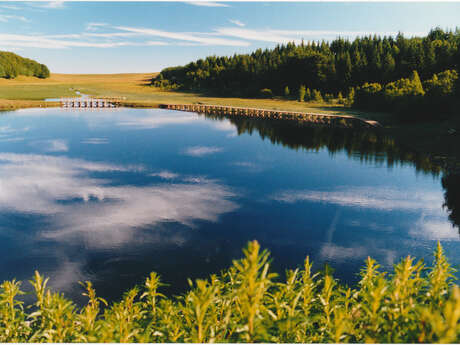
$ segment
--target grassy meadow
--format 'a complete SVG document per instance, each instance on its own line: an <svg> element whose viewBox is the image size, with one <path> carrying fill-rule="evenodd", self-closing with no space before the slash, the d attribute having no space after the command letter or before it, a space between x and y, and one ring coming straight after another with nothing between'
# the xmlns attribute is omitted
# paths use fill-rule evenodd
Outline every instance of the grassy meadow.
<svg viewBox="0 0 460 345"><path fill-rule="evenodd" d="M17 103L18 107L22 107L23 103L16 101L41 101L47 98L53 98L75 96L75 91L94 96L113 97L121 97L125 105L135 107L155 107L162 103L183 104L190 104L199 102L206 104L227 105L232 106L310 112L333 114L345 114L378 121L384 119L385 114L354 111L337 104L299 102L294 100L276 99L223 98L219 97L211 97L204 95L190 92L164 91L150 85L150 79L157 73L136 73L131 74L51 74L51 78L43 79L32 77L19 76L15 79L0 79L0 109L5 108L6 100L11 104Z"/></svg>

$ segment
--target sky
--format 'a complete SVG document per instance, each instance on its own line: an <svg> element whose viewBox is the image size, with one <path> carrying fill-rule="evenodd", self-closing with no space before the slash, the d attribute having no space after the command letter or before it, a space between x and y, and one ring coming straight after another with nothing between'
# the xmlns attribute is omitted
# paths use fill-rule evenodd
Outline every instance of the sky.
<svg viewBox="0 0 460 345"><path fill-rule="evenodd" d="M249 53L259 48L270 48L289 41L332 40L340 36L352 39L356 37L370 34L395 35L401 31L407 36L426 35L430 29L439 26L444 29L454 29L460 25L460 2L304 2L212 2L208 1L156 2L112 2L36 1L32 2L0 1L0 50L12 51L45 64L55 73L103 73L156 72L166 67L181 65L211 55L232 55L236 53Z"/></svg>

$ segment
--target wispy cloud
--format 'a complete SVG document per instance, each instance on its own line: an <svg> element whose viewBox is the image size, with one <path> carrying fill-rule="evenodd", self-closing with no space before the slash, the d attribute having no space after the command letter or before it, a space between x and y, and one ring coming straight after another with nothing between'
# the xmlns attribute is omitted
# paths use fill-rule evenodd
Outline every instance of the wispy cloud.
<svg viewBox="0 0 460 345"><path fill-rule="evenodd" d="M0 5L0 8L11 10L22 10L22 8L18 6L13 5L9 5L9 4L7 5Z"/></svg>
<svg viewBox="0 0 460 345"><path fill-rule="evenodd" d="M234 19L231 19L228 21L238 26L243 27L245 26L245 24L238 20Z"/></svg>
<svg viewBox="0 0 460 345"><path fill-rule="evenodd" d="M397 35L397 32L391 32L387 31L383 32L355 31L331 30L291 30L261 29L256 29L229 27L222 27L215 30L216 34L223 36L233 37L246 40L282 43L294 42L299 43L303 40L307 41L320 40L332 40L341 37L352 39L359 36L365 36L371 34L376 34L384 36ZM409 36L413 35L418 36L426 34L427 33L415 32L406 34Z"/></svg>
<svg viewBox="0 0 460 345"><path fill-rule="evenodd" d="M86 47L91 48L109 48L129 46L156 45L164 45L164 42L157 42L151 41L145 42L123 41L116 42L112 41L104 41L106 42L83 40L62 40L50 38L46 36L32 35L2 34L0 34L0 45L4 46L13 47L44 48L42 49L64 49L77 47L78 48L82 48Z"/></svg>
<svg viewBox="0 0 460 345"><path fill-rule="evenodd" d="M197 157L201 157L212 154L217 153L222 151L223 149L219 147L205 146L194 146L188 148L184 150L184 154L190 156Z"/></svg>
<svg viewBox="0 0 460 345"><path fill-rule="evenodd" d="M224 46L247 47L257 41L277 43L299 42L303 39L309 41L322 39L331 40L339 36L352 38L370 34L369 32L359 31L338 31L308 30L298 31L294 30L256 29L245 28L245 24L235 19L228 20L236 26L228 27L219 27L206 32L181 32L161 30L156 28L128 26L116 26L103 22L88 22L83 32L48 35L38 34L22 34L4 33L0 34L0 46L15 48L42 48L46 49L89 48L109 48L141 46ZM27 21L26 17L1 14L0 21L16 20ZM395 35L395 32L375 32L381 35Z"/></svg>
<svg viewBox="0 0 460 345"><path fill-rule="evenodd" d="M215 45L238 46L248 46L251 44L249 42L218 37L211 36L209 33L175 32L166 31L154 29L146 28L142 28L122 26L117 26L116 29L124 31L136 33L148 36L152 36L184 41L192 42L200 44L209 45Z"/></svg>
<svg viewBox="0 0 460 345"><path fill-rule="evenodd" d="M103 27L108 25L107 23L91 22L93 23L88 23L86 26L86 30L91 31L97 30L98 28Z"/></svg>
<svg viewBox="0 0 460 345"><path fill-rule="evenodd" d="M199 1L186 1L187 4L198 6L211 7L230 7L229 5L224 3L214 1L210 1L203 0Z"/></svg>
<svg viewBox="0 0 460 345"><path fill-rule="evenodd" d="M12 20L15 20L25 22L29 22L29 20L25 17L24 16L10 15L0 14L0 22L8 22Z"/></svg>
<svg viewBox="0 0 460 345"><path fill-rule="evenodd" d="M59 9L64 7L64 3L65 1L61 0L63 1L55 1L43 2L39 5L38 6L40 7L54 9Z"/></svg>

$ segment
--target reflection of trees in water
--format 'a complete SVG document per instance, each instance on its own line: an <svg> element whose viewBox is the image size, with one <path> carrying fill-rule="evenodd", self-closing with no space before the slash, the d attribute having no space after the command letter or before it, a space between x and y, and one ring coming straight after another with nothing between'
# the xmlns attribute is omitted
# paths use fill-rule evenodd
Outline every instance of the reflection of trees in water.
<svg viewBox="0 0 460 345"><path fill-rule="evenodd" d="M444 193L444 197L445 201L443 206L447 208L449 214L449 218L452 223L460 229L460 172L454 173L448 172L443 175L442 181L442 185L445 191Z"/></svg>
<svg viewBox="0 0 460 345"><path fill-rule="evenodd" d="M344 151L352 158L370 162L385 163L389 166L409 164L414 166L419 171L436 175L442 171L442 167L426 155L407 150L400 146L392 139L378 131L366 130L358 130L336 128L303 126L295 122L239 118L233 117L227 119L236 126L239 135L246 133L252 134L255 132L259 134L261 138L269 140L273 143L282 145L293 149L318 150L326 147L331 154ZM219 115L208 115L204 116L217 120L224 119Z"/></svg>
<svg viewBox="0 0 460 345"><path fill-rule="evenodd" d="M445 191L445 206L449 213L449 219L456 226L460 228L460 173L446 172L441 163L430 156L412 151L397 144L395 140L378 131L303 126L294 122L240 118L233 117L227 119L236 126L239 135L246 133L250 134L257 133L264 139L268 139L273 143L282 145L293 149L318 150L326 147L330 153L345 152L351 158L366 162L385 164L389 167L408 164L414 166L417 171L437 176L443 171L442 185ZM206 117L217 120L225 119L220 115L205 115Z"/></svg>

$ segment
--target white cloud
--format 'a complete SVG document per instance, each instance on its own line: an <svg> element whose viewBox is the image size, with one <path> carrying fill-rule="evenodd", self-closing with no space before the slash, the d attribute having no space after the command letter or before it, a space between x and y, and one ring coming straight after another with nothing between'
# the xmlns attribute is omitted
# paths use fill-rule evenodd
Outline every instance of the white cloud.
<svg viewBox="0 0 460 345"><path fill-rule="evenodd" d="M246 28L244 23L236 19L232 19L228 21L237 26L225 27L219 27L206 32L175 32L146 27L118 26L103 22L88 22L83 32L50 35L36 34L0 34L0 46L12 47L16 49L27 48L59 49L76 48L111 48L133 46L163 46L167 45L186 46L208 45L221 46L248 47L255 41L278 43L296 42L300 43L302 39L307 41L324 39L331 40L339 36L350 38L372 34L389 35L396 35L396 32L373 32L355 31L325 30L280 30L268 28L258 29L252 29ZM44 3L30 3L34 7L62 8L64 1ZM5 22L11 20L29 21L26 17L1 14L0 21ZM226 4L215 2L187 2L204 6L227 6ZM152 37L160 39L152 41ZM426 33L417 33L418 36Z"/></svg>
<svg viewBox="0 0 460 345"><path fill-rule="evenodd" d="M93 23L88 23L86 26L86 30L91 31L97 30L97 29L101 27L108 26L108 24L107 23L91 22Z"/></svg>
<svg viewBox="0 0 460 345"><path fill-rule="evenodd" d="M228 21L238 26L243 27L245 26L245 24L238 20L234 19L231 19Z"/></svg>
<svg viewBox="0 0 460 345"><path fill-rule="evenodd" d="M123 27L116 27L116 29L121 31L103 33L87 32L72 34L44 35L31 35L0 33L0 45L19 48L23 47L30 48L55 49L82 48L110 48L132 46L162 46L174 44L179 45L212 45L235 46L249 46L250 42L219 37L209 33L189 33L171 32L145 28ZM155 37L172 40L173 41L155 41L150 38ZM136 38L128 41L124 40L114 40L117 38Z"/></svg>
<svg viewBox="0 0 460 345"><path fill-rule="evenodd" d="M20 6L10 5L0 5L0 8L11 10L21 10L24 8L18 7Z"/></svg>
<svg viewBox="0 0 460 345"><path fill-rule="evenodd" d="M231 7L227 4L225 4L220 2L212 1L203 0L199 1L186 1L187 4L198 6L211 7Z"/></svg>
<svg viewBox="0 0 460 345"><path fill-rule="evenodd" d="M305 41L322 40L333 40L340 36L341 37L353 39L358 36L365 36L370 34L387 35L397 35L397 32L378 32L360 31L320 30L291 30L261 29L254 29L230 27L221 27L214 31L217 35L234 37L236 38L255 41L260 41L278 43L284 43L293 42L300 43L304 39ZM408 35L423 35L427 33L408 33Z"/></svg>
<svg viewBox="0 0 460 345"><path fill-rule="evenodd" d="M98 38L107 38L128 37L134 37L139 35L135 33L119 32L102 33L88 32L82 32L84 33L74 34L66 34L48 35L43 37L50 38L56 38L61 39L59 38L79 39Z"/></svg>
<svg viewBox="0 0 460 345"><path fill-rule="evenodd" d="M109 48L133 45L137 43L129 42L97 42L81 41L59 40L47 38L46 36L28 35L6 34L2 33L0 36L0 45L6 46L35 48L56 49L63 49L75 47Z"/></svg>
<svg viewBox="0 0 460 345"><path fill-rule="evenodd" d="M0 136L10 135L15 133L28 131L30 129L29 127L21 128L15 128L8 125L4 126L0 126Z"/></svg>
<svg viewBox="0 0 460 345"><path fill-rule="evenodd" d="M219 147L207 146L194 146L188 148L184 150L184 154L190 156L197 157L201 157L223 151L223 149Z"/></svg>
<svg viewBox="0 0 460 345"><path fill-rule="evenodd" d="M26 17L22 16L10 15L0 14L0 22L8 22L11 20L15 20L25 22L29 22L29 21Z"/></svg>
<svg viewBox="0 0 460 345"><path fill-rule="evenodd" d="M62 0L61 1L57 0L59 1L55 1L41 2L40 4L36 4L39 3L38 1L34 2L35 5L40 7L54 9L59 9L64 8L64 2L66 1Z"/></svg>
<svg viewBox="0 0 460 345"><path fill-rule="evenodd" d="M115 28L119 30L136 33L148 36L152 36L184 41L192 42L205 45L214 45L237 46L249 46L251 43L244 41L227 39L219 37L214 37L209 34L203 33L181 32L173 32L147 28L142 28L122 26L116 26Z"/></svg>
<svg viewBox="0 0 460 345"><path fill-rule="evenodd" d="M0 142L18 142L23 141L26 139L22 137L16 137L14 138L0 138Z"/></svg>

